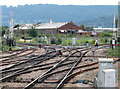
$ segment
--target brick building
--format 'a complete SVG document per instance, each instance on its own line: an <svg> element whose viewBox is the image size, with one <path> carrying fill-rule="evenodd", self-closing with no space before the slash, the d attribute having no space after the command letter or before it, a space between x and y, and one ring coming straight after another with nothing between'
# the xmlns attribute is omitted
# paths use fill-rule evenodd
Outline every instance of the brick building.
<svg viewBox="0 0 120 89"><path fill-rule="evenodd" d="M84 31L84 30L78 26L76 25L75 25L72 21L62 26L57 29L57 32L61 34L75 34L79 31L85 32Z"/></svg>
<svg viewBox="0 0 120 89"><path fill-rule="evenodd" d="M55 33L62 34L77 34L78 31L82 31L80 32L84 33L84 30L78 26L76 25L71 21L72 22L67 22L55 23L49 22L51 23L43 23L37 24L34 26L35 28L38 32L38 33L47 34L45 33L52 34L57 34ZM30 24L28 25L26 25L20 28L23 29L21 30L28 31L32 25Z"/></svg>

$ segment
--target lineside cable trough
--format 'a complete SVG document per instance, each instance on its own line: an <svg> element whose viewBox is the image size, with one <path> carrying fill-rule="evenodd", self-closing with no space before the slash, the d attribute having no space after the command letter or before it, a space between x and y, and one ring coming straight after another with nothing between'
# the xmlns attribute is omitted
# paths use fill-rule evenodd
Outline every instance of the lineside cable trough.
<svg viewBox="0 0 120 89"><path fill-rule="evenodd" d="M95 77L94 82L94 86L97 87L110 87L115 88L116 86L116 71L113 66L113 59L105 58L99 58L99 60L98 65L99 65L98 69L99 69L98 73L98 77Z"/></svg>

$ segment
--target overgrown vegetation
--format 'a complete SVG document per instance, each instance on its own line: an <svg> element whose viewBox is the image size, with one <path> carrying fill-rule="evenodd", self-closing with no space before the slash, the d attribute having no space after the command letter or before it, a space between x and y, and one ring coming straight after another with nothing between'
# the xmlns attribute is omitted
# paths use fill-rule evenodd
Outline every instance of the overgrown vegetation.
<svg viewBox="0 0 120 89"><path fill-rule="evenodd" d="M99 35L101 37L112 37L112 33L101 32Z"/></svg>
<svg viewBox="0 0 120 89"><path fill-rule="evenodd" d="M120 57L120 46L119 46L114 49L110 48L109 50L108 48L108 54L113 57Z"/></svg>

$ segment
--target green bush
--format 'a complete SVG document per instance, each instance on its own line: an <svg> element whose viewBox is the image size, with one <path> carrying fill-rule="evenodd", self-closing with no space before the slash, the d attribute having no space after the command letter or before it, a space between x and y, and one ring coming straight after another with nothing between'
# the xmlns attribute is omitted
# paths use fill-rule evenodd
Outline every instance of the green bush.
<svg viewBox="0 0 120 89"><path fill-rule="evenodd" d="M112 33L101 32L99 36L102 37L112 37Z"/></svg>
<svg viewBox="0 0 120 89"><path fill-rule="evenodd" d="M44 37L45 35L41 33L40 32L39 37Z"/></svg>
<svg viewBox="0 0 120 89"><path fill-rule="evenodd" d="M59 37L56 44L59 45L62 43L62 39L60 38Z"/></svg>
<svg viewBox="0 0 120 89"><path fill-rule="evenodd" d="M69 46L71 42L72 44L72 40L70 39L65 39L67 40L63 40L61 44L63 45L67 45L67 42L69 42Z"/></svg>
<svg viewBox="0 0 120 89"><path fill-rule="evenodd" d="M56 44L56 41L53 37L51 40L51 44Z"/></svg>
<svg viewBox="0 0 120 89"><path fill-rule="evenodd" d="M105 43L109 42L108 41L108 39L105 39Z"/></svg>
<svg viewBox="0 0 120 89"><path fill-rule="evenodd" d="M37 37L38 33L37 35L37 30L33 27L31 27L28 31L29 35L33 37Z"/></svg>

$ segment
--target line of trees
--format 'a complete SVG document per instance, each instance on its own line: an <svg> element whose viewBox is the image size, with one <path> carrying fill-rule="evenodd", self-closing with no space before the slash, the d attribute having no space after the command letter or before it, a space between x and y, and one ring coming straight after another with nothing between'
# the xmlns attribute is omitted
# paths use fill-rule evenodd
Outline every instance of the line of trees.
<svg viewBox="0 0 120 89"><path fill-rule="evenodd" d="M90 26L86 27L85 28L84 24L81 24L80 27L86 31L93 31L94 30L93 27Z"/></svg>

